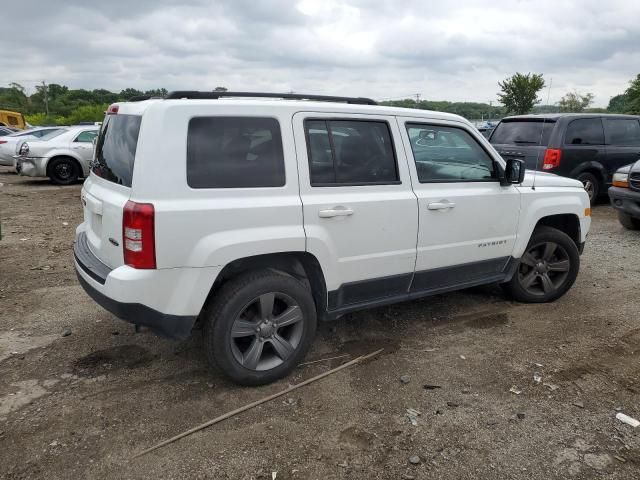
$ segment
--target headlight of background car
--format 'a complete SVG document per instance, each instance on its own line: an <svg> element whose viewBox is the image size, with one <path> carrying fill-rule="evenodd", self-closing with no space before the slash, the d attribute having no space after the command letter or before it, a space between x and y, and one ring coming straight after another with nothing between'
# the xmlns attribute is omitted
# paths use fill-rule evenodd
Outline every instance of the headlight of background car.
<svg viewBox="0 0 640 480"><path fill-rule="evenodd" d="M22 144L19 149L19 155L23 156L28 154L29 152L29 146L26 142Z"/></svg>
<svg viewBox="0 0 640 480"><path fill-rule="evenodd" d="M629 175L628 173L624 173L616 172L613 176L613 180L612 182L613 186L625 188L629 188Z"/></svg>

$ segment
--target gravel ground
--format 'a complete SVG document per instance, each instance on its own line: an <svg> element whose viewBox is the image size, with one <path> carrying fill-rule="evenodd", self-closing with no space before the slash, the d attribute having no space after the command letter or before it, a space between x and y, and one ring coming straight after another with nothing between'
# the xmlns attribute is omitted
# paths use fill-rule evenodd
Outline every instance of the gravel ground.
<svg viewBox="0 0 640 480"><path fill-rule="evenodd" d="M321 326L308 360L339 358L303 366L281 382L258 388L240 388L207 367L199 332L183 343L164 340L144 331L139 334L92 302L77 283L70 257L75 226L81 221L80 186L54 187L45 180L25 179L0 166L0 209L3 239L0 243L0 478L95 479L145 478L278 479L461 479L640 478L640 431L615 420L616 409L640 419L640 294L640 233L623 230L606 202L594 209L594 220L577 283L563 299L548 305L525 305L509 302L497 287L480 288L358 313ZM141 458L131 459L136 453L182 431L378 348L385 348L378 358L348 369L195 434ZM414 426L406 415L407 408L420 412Z"/></svg>

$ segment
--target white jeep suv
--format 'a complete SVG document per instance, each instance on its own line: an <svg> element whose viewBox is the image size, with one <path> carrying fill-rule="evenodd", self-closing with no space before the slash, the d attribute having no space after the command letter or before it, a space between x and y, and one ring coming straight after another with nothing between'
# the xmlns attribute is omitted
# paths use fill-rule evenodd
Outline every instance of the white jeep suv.
<svg viewBox="0 0 640 480"><path fill-rule="evenodd" d="M335 319L348 312L488 283L502 283L513 298L526 302L550 302L562 296L574 283L590 222L590 201L580 181L544 173L526 172L520 160L503 160L483 136L464 118L446 113L378 106L368 99L232 92L175 92L164 98L111 105L96 144L92 171L83 188L84 222L76 229L75 264L80 283L95 301L122 319L174 338L188 337L196 321L203 323L208 359L238 384L265 384L286 375L302 360L312 342L318 320Z"/></svg>

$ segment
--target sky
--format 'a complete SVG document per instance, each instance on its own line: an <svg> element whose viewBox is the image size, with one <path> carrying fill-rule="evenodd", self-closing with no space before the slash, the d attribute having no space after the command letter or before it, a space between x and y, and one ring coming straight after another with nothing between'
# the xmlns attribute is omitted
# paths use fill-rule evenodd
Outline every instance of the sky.
<svg viewBox="0 0 640 480"><path fill-rule="evenodd" d="M210 90L220 85L232 90L308 93L372 97L378 100L404 98L420 94L421 99L497 103L498 82L516 72L542 73L548 86L540 95L543 104L557 102L567 91L593 92L596 106L606 106L611 96L624 92L630 80L640 73L640 0L450 0L342 0L63 0L4 0L1 6L3 47L0 56L0 87L16 81L31 91L42 80L75 88L120 90L129 87L142 90L162 87L172 90Z"/></svg>

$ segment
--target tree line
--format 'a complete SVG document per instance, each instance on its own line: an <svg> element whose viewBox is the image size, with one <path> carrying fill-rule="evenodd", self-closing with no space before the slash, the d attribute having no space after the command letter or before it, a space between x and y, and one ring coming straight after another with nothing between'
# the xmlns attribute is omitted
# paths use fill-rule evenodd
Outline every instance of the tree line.
<svg viewBox="0 0 640 480"><path fill-rule="evenodd" d="M420 100L410 98L384 101L380 104L402 107L423 109L457 114L471 120L483 119L497 119L509 114L570 112L598 112L640 114L640 74L629 82L629 87L623 92L611 98L607 109L591 108L594 94L574 91L566 93L556 105L543 105L539 93L547 86L543 74L517 73L498 83L500 90L496 98L500 105L477 102L459 102ZM29 95L21 84L13 83L6 87L0 87L0 109L16 110L23 113L27 121L33 125L66 125L92 121L101 121L109 104L121 101L126 101L139 96L164 96L168 93L166 89L160 88L142 91L132 88L127 88L115 93L105 89L72 89L60 84L38 85L33 94ZM225 91L223 86L215 89Z"/></svg>

